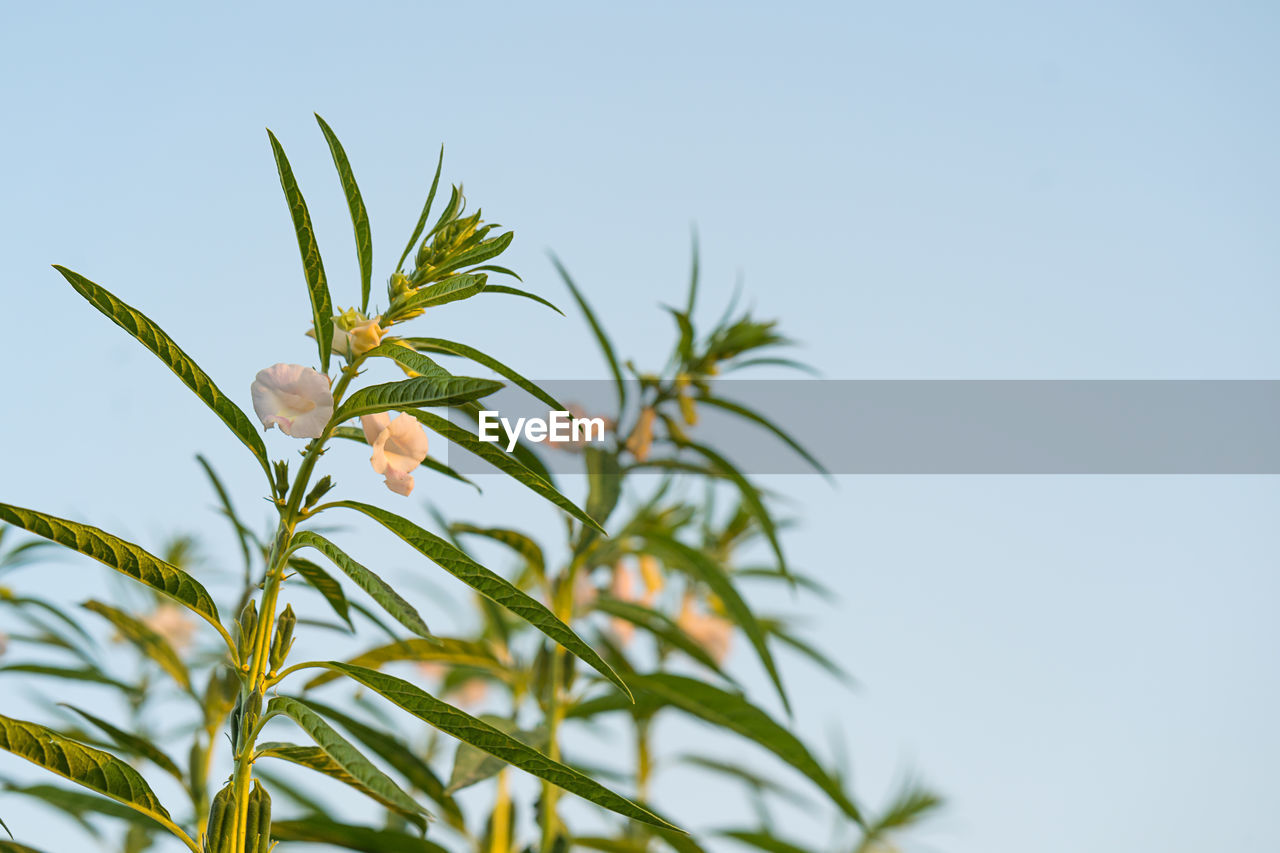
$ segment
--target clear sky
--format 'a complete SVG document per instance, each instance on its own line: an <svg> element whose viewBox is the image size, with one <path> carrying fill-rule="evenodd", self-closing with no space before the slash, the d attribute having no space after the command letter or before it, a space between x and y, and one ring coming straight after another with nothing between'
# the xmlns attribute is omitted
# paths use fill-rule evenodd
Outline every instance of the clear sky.
<svg viewBox="0 0 1280 853"><path fill-rule="evenodd" d="M545 254L553 248L578 277L624 351L652 364L663 354L670 323L656 304L680 298L692 222L701 230L709 318L739 275L761 314L779 316L825 375L838 378L1280 378L1280 160L1280 8L1268 2L1111 2L1099 3L565 4L132 4L19 4L0 13L0 306L8 366L0 380L0 478L4 500L77 517L150 544L176 529L211 530L210 550L228 555L192 454L208 453L249 508L259 490L254 468L216 422L153 358L84 304L47 265L61 262L100 282L159 321L246 409L252 375L268 363L308 360L303 278L263 127L281 137L308 198L339 304L356 292L350 225L312 110L322 113L343 139L372 214L377 281L383 280L416 219L440 143L446 144L446 177L518 237L507 257L531 289L564 301ZM860 792L877 800L909 766L949 797L949 811L916 840L918 849L971 853L1280 850L1277 624L1280 483L1267 477L843 477L836 487L793 476L769 482L794 497L803 523L787 540L796 561L840 590L840 601L813 619L814 635L861 679L860 692L838 694L796 664L797 727L821 744L834 726L846 732ZM517 304L489 322L464 305L439 320L444 336L471 341L538 377L603 377L583 325ZM482 501L445 486L428 496L454 514L550 516L523 495L496 489ZM65 597L93 588L94 570L79 564L36 582ZM730 802L698 803L728 823ZM4 819L18 831L15 803L0 797Z"/></svg>

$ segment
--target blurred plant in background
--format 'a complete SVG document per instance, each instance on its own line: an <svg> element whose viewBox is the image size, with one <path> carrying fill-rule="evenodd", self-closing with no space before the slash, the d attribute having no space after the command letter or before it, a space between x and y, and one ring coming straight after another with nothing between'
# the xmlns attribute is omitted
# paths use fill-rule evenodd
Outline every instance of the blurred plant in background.
<svg viewBox="0 0 1280 853"><path fill-rule="evenodd" d="M533 447L483 442L468 428L503 381L452 374L436 360L450 358L499 376L559 412L569 409L540 386L468 343L399 334L398 326L452 302L498 293L550 305L543 297L490 279L520 280L494 262L514 236L467 210L459 185L429 229L443 162L442 154L421 216L388 282L386 310L372 310L372 235L359 189L339 140L318 116L349 205L361 275L358 304L335 309L305 203L281 145L270 137L303 262L319 368L283 364L263 369L253 384L253 408L264 426L307 441L294 474L287 460L271 460L253 422L158 326L100 286L69 269L56 268L79 293L169 366L258 460L278 521L273 530L253 531L209 461L197 457L239 547L235 598L217 602L204 584L217 573L194 537L178 535L157 555L91 526L0 503L0 677L32 686L49 681L114 695L88 707L36 698L46 717L42 724L0 715L0 748L62 777L63 783L19 783L4 762L0 819L17 813L16 798L31 797L62 812L108 849L132 853L179 844L196 853L246 853L308 844L366 851L698 851L730 844L779 853L882 850L940 803L930 791L908 784L886 810L874 815L852 794L844 767L825 764L786 723L792 705L774 649L781 644L810 659L840 684L849 676L785 620L757 610L746 587L828 594L786 562L772 500L717 449L696 439L700 409L710 407L757 424L823 470L782 428L721 394L719 377L757 365L801 366L775 353L788 342L768 323L730 307L707 333L694 327L699 278L696 248L685 306L671 309L676 335L669 364L652 373L620 360L601 322L562 265L555 263L595 337L617 387L605 440L568 448L580 454L588 487L580 506L565 496ZM352 499L324 500L337 485L329 475L311 480L332 438L362 444L391 492L410 495L416 473L471 481L429 453L428 430L554 504L565 519L560 532L450 519L432 507L420 521ZM370 519L473 590L451 637L430 630L404 589L346 554L317 520L356 514ZM21 592L21 568L65 572L51 542L97 560L129 579L115 601L90 599L77 610ZM656 723L667 715L687 717L748 743L807 780L805 793L738 756L666 751ZM696 802L659 816L663 767L695 769L741 798L739 826L702 827ZM784 716L770 714L743 692L729 664L749 657L764 667ZM345 823L307 777L326 777L367 798L372 821ZM830 824L829 841L816 848L774 820L774 803L800 800L810 821ZM295 638L321 648L336 633L366 644L344 660L295 660ZM355 387L376 363L396 364L406 379ZM26 822L0 851L39 851ZM480 563L483 549L508 553L502 574Z"/></svg>

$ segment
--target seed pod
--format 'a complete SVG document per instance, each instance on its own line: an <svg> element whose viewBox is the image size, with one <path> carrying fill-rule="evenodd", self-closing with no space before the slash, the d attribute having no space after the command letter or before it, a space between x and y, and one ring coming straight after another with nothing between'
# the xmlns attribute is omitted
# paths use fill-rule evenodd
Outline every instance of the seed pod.
<svg viewBox="0 0 1280 853"><path fill-rule="evenodd" d="M204 846L205 853L230 853L234 846L234 832L235 810L233 799L232 785L228 784L221 789L215 797L210 807Z"/></svg>
<svg viewBox="0 0 1280 853"><path fill-rule="evenodd" d="M249 797L248 816L245 839L245 850L251 853L268 853L270 846L271 810L271 801L269 793L255 780Z"/></svg>
<svg viewBox="0 0 1280 853"><path fill-rule="evenodd" d="M269 656L269 661L272 671L278 670L287 657L292 645L296 618L290 604L285 609L277 621Z"/></svg>
<svg viewBox="0 0 1280 853"><path fill-rule="evenodd" d="M240 660L246 662L250 659L258 622L258 618L256 602L251 599L245 606L240 615L237 625L237 648Z"/></svg>

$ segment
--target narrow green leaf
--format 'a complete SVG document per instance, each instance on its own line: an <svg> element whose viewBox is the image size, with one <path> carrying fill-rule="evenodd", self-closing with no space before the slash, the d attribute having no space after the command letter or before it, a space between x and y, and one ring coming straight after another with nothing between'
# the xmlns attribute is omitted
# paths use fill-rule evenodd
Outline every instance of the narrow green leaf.
<svg viewBox="0 0 1280 853"><path fill-rule="evenodd" d="M758 491L742 473L726 459L715 451L703 445L687 442L682 445L693 450L706 458L738 487L744 506L760 525L778 561L779 570L790 578L790 573L783 554L775 523L771 515L765 507Z"/></svg>
<svg viewBox="0 0 1280 853"><path fill-rule="evenodd" d="M344 148L331 128L319 115L314 115L328 143L335 167L338 172L353 224L361 277L361 311L367 311L371 293L372 263L372 251L371 232L368 214Z"/></svg>
<svg viewBox="0 0 1280 853"><path fill-rule="evenodd" d="M445 848L425 839L391 830L337 823L321 816L312 816L302 820L272 821L272 838L282 842L305 842L326 844L367 853L450 853Z"/></svg>
<svg viewBox="0 0 1280 853"><path fill-rule="evenodd" d="M456 828L465 825L460 808L452 796L448 794L443 783L428 764L417 755L410 745L385 732L361 722L332 707L312 700L307 700L312 708L337 723L356 739L384 760L407 780L412 787L423 792L441 807L445 820Z"/></svg>
<svg viewBox="0 0 1280 853"><path fill-rule="evenodd" d="M807 450L782 429L759 413L735 402L710 396L702 396L697 398L697 403L706 404L736 414L761 426L773 433L803 458L817 471L830 479L830 472Z"/></svg>
<svg viewBox="0 0 1280 853"><path fill-rule="evenodd" d="M441 146L438 162L434 177L425 203L419 219L413 232L396 266L397 272L402 270L406 259L414 249L426 225L437 190L442 168L444 146Z"/></svg>
<svg viewBox="0 0 1280 853"><path fill-rule="evenodd" d="M861 824L863 819L859 810L848 797L838 782L825 771L800 740L738 693L732 693L693 678L667 673L654 673L629 679L639 692L651 693L666 703L716 726L733 731L765 748L810 779L850 818Z"/></svg>
<svg viewBox="0 0 1280 853"><path fill-rule="evenodd" d="M487 240L472 248L448 259L448 263L456 269L481 263L502 254L514 238L514 232L508 231L495 238ZM486 226L486 229L494 226Z"/></svg>
<svg viewBox="0 0 1280 853"><path fill-rule="evenodd" d="M481 527L463 523L454 523L449 528L452 533L480 536L504 545L522 557L534 568L538 575L545 576L545 558L541 547L530 537L517 531L505 528Z"/></svg>
<svg viewBox="0 0 1280 853"><path fill-rule="evenodd" d="M677 829L627 799L613 792L586 776L546 756L523 743L459 709L439 700L406 681L376 671L337 662L331 662L324 665L336 669L441 731L497 757L510 764L611 811L640 822L666 829Z"/></svg>
<svg viewBox="0 0 1280 853"><path fill-rule="evenodd" d="M552 255L551 260L568 287L594 334L615 380L617 391L619 413L625 408L626 398L626 386L619 363L612 345L602 327L583 296L557 257Z"/></svg>
<svg viewBox="0 0 1280 853"><path fill-rule="evenodd" d="M226 396L193 360L157 325L143 314L117 298L104 288L65 267L54 265L75 290L101 312L136 339L155 355L220 418L253 454L270 478L271 474L267 451L263 439L244 412Z"/></svg>
<svg viewBox="0 0 1280 853"><path fill-rule="evenodd" d="M418 826L422 827L426 824L416 810L408 811L365 785L350 773L337 761L323 749L317 746L304 746L285 743L268 742L259 744L259 758L276 758L314 771L347 785L384 806L414 821Z"/></svg>
<svg viewBox="0 0 1280 853"><path fill-rule="evenodd" d="M109 686L118 689L136 699L140 688L110 677L97 668L79 668L33 663L11 663L0 666L0 673L11 673L44 676Z"/></svg>
<svg viewBox="0 0 1280 853"><path fill-rule="evenodd" d="M718 834L767 853L813 853L812 849L802 847L782 839L768 832L760 830L725 830L718 833Z"/></svg>
<svg viewBox="0 0 1280 853"><path fill-rule="evenodd" d="M310 547L320 552L349 577L392 617L418 636L425 638L431 638L430 630L415 608L406 601L388 584L373 572L355 561L330 541L313 531L299 531L292 539L291 550Z"/></svg>
<svg viewBox="0 0 1280 853"><path fill-rule="evenodd" d="M488 355L467 345L439 338L414 337L403 339L416 350L447 354L467 358L492 370L548 405L555 411L563 411L567 408L544 390L503 363Z"/></svg>
<svg viewBox="0 0 1280 853"><path fill-rule="evenodd" d="M479 748L463 743L456 751L448 788L451 794L492 777L507 766L504 761ZM540 751L545 751L548 740L548 733L544 725L532 731L521 731L512 720L494 715L482 715L479 719L506 734Z"/></svg>
<svg viewBox="0 0 1280 853"><path fill-rule="evenodd" d="M417 407L452 406L487 396L503 388L502 383L486 379L431 375L361 388L345 400L333 417L332 423L339 424L356 417L394 410L399 411Z"/></svg>
<svg viewBox="0 0 1280 853"><path fill-rule="evenodd" d="M129 765L109 753L84 745L37 724L0 715L0 748L10 752L73 782L123 804L158 822L181 840L196 853L200 853L200 847L176 825L144 779Z"/></svg>
<svg viewBox="0 0 1280 853"><path fill-rule="evenodd" d="M603 534L608 535L597 521L566 498L544 479L497 446L495 442L482 441L474 434L439 415L418 410L405 412L415 417L427 427L453 443L479 457L505 473L566 512Z"/></svg>
<svg viewBox="0 0 1280 853"><path fill-rule="evenodd" d="M170 757L148 740L128 732L88 712L68 703L59 703L74 712L102 731L123 750L147 759L180 781L184 779L184 774Z"/></svg>
<svg viewBox="0 0 1280 853"><path fill-rule="evenodd" d="M516 296L537 302L551 309L561 316L565 316L563 311L550 301L533 293L511 286L489 283L483 292L490 294L500 294ZM509 274L515 275L507 270L502 270ZM472 272L487 268L477 268Z"/></svg>
<svg viewBox="0 0 1280 853"><path fill-rule="evenodd" d="M439 663L454 667L463 667L481 670L505 679L509 677L508 669L492 652L487 645L481 642L445 637L434 637L429 640L417 638L401 640L365 651L351 659L348 663L376 670L389 663L406 661ZM303 690L310 690L340 677L335 673L326 670L306 683Z"/></svg>
<svg viewBox="0 0 1280 853"><path fill-rule="evenodd" d="M350 606L339 582L313 562L297 557L289 558L288 566L295 571L313 588L318 591L334 611L346 624L349 629L355 631L349 615Z"/></svg>
<svg viewBox="0 0 1280 853"><path fill-rule="evenodd" d="M11 841L0 841L0 853L43 853L35 848L34 848Z"/></svg>
<svg viewBox="0 0 1280 853"><path fill-rule="evenodd" d="M687 317L692 318L696 302L700 276L700 249L698 233L696 227L692 230L692 257L690 279L686 307L684 312Z"/></svg>
<svg viewBox="0 0 1280 853"><path fill-rule="evenodd" d="M741 596L720 564L703 553L665 534L651 533L646 536L646 544L651 552L673 568L682 569L708 586L722 601L728 615L745 633L770 676L784 706L790 714L790 704L782 684L781 676L767 643L766 633L750 607Z"/></svg>
<svg viewBox="0 0 1280 853"><path fill-rule="evenodd" d="M593 518L597 519L602 523L607 522L617 505L622 493L622 478L618 455L610 450L594 446L586 446L584 452L589 485L585 511Z"/></svg>
<svg viewBox="0 0 1280 853"><path fill-rule="evenodd" d="M82 822L90 815L101 815L125 821L131 824L154 829L160 826L150 818L114 800L92 793L45 784L24 786L6 785L4 791L31 797L47 806L51 806ZM90 826L86 820L83 825Z"/></svg>
<svg viewBox="0 0 1280 853"><path fill-rule="evenodd" d="M321 257L306 203L301 193L284 150L272 132L267 130L299 246L312 309L314 326L322 373L328 373L333 331L333 308Z"/></svg>
<svg viewBox="0 0 1280 853"><path fill-rule="evenodd" d="M91 599L80 606L106 619L121 635L155 663L186 691L191 689L190 675L185 664L169 642L157 632L135 617L109 605Z"/></svg>
<svg viewBox="0 0 1280 853"><path fill-rule="evenodd" d="M409 312L438 306L472 297L485 290L485 280L482 276L468 275L456 275L439 282L422 288L405 300L402 307L398 307L396 313L400 317L400 311Z"/></svg>
<svg viewBox="0 0 1280 853"><path fill-rule="evenodd" d="M198 581L177 567L163 561L139 547L93 527L24 508L0 503L0 519L92 558L138 581L195 612L216 628L230 646L235 646L219 620L218 612L210 595Z"/></svg>
<svg viewBox="0 0 1280 853"><path fill-rule="evenodd" d="M661 612L634 602L625 601L607 596L600 596L595 602L595 609L626 621L651 634L663 642L682 652L724 678L730 678L705 648L686 633L675 620Z"/></svg>
<svg viewBox="0 0 1280 853"><path fill-rule="evenodd" d="M232 525L234 529L241 548L242 556L247 571L251 564L251 549L250 544L252 536L248 529L240 520L235 510L230 497L219 477L205 457L197 453L196 458L210 482L220 503L224 514Z"/></svg>
<svg viewBox="0 0 1280 853"><path fill-rule="evenodd" d="M481 594L520 617L589 665L628 694L625 683L595 651L546 607L497 574L477 563L445 540L394 514L374 506L352 501L343 501L333 504L360 512L377 521L432 561Z"/></svg>
<svg viewBox="0 0 1280 853"><path fill-rule="evenodd" d="M269 701L265 716L285 715L295 721L336 764L374 797L380 801L408 814L427 813L422 807L339 733L303 700L295 697L278 696Z"/></svg>

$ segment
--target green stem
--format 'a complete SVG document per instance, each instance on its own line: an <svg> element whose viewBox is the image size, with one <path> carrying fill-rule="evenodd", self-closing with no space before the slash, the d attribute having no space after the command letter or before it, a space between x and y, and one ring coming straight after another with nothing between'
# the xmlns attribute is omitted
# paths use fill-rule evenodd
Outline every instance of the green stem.
<svg viewBox="0 0 1280 853"><path fill-rule="evenodd" d="M555 761L560 761L559 729L565 717L565 706L563 700L563 687L565 668L565 650L557 644L551 648L550 675L550 688L548 698L548 757ZM573 588L581 562L580 558L576 557L560 576L559 582L554 588L553 610L557 618L567 625L571 623L573 615ZM552 853L559 831L557 808L560 790L557 786L544 781L542 785L543 827L541 853Z"/></svg>
<svg viewBox="0 0 1280 853"><path fill-rule="evenodd" d="M247 671L243 671L242 693L246 696L267 691L270 674L268 670L271 639L274 633L279 592L290 552L290 545L296 527L302 517L302 502L309 487L309 480L335 424L330 422L320 435L309 443L285 505L280 511L280 519L268 557L263 590L258 609L259 617L254 637ZM235 839L232 853L246 853L247 818L257 734L247 742L239 744L232 781L235 812ZM334 405L336 411L347 388L356 375L360 359L356 358L343 372L333 390Z"/></svg>

